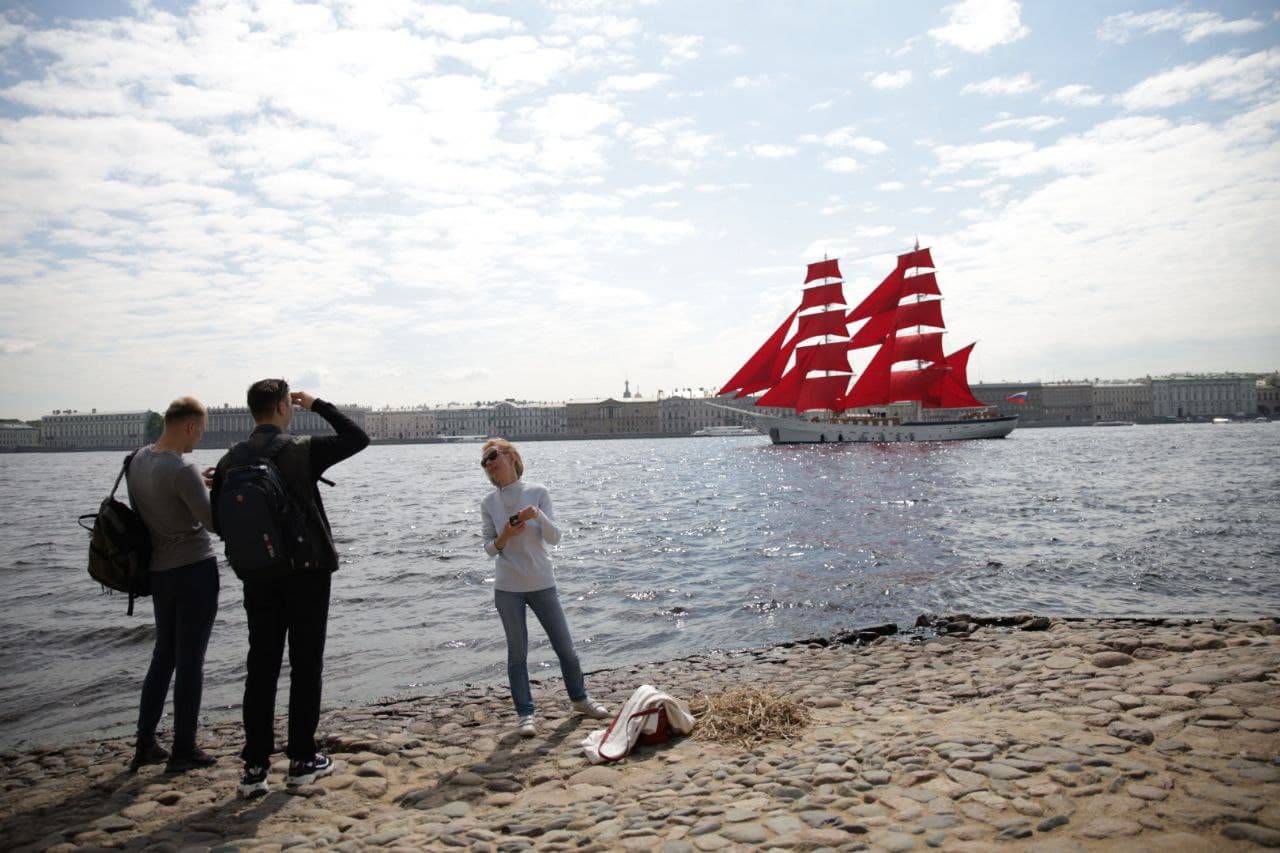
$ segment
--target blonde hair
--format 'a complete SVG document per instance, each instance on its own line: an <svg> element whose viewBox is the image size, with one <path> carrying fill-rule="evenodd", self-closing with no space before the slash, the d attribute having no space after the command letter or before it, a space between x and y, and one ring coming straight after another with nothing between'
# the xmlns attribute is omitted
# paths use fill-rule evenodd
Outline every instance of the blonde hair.
<svg viewBox="0 0 1280 853"><path fill-rule="evenodd" d="M505 439L501 438L491 438L485 442L482 448L482 456L487 454L491 448L508 455L513 459L513 463L518 477L522 477L524 469L522 458L519 452L512 443Z"/></svg>
<svg viewBox="0 0 1280 853"><path fill-rule="evenodd" d="M188 419L207 419L207 413L205 408L196 398L189 396L184 396L176 399L170 403L164 414L164 421L167 425Z"/></svg>

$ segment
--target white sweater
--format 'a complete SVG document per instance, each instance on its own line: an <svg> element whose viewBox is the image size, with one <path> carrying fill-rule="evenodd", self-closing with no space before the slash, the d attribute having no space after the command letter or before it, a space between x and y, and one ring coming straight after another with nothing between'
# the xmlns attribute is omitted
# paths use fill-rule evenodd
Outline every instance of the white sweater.
<svg viewBox="0 0 1280 853"><path fill-rule="evenodd" d="M495 488L481 501L482 535L486 554L497 557L495 575L495 589L510 592L531 592L555 586L556 581L546 546L559 544L561 532L556 523L549 493L544 486L518 480L504 487ZM510 536L500 552L495 542L509 517L530 506L537 508L537 517L526 522L524 531Z"/></svg>

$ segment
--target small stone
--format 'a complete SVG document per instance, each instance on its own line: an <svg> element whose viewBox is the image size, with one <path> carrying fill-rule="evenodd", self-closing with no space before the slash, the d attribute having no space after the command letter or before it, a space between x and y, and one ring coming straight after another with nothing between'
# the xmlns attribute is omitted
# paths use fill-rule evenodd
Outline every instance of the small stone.
<svg viewBox="0 0 1280 853"><path fill-rule="evenodd" d="M721 834L735 843L749 845L758 845L766 841L768 837L767 833L759 825L750 823L732 826L722 830Z"/></svg>
<svg viewBox="0 0 1280 853"><path fill-rule="evenodd" d="M862 778L871 785L884 785L889 783L892 778L891 774L883 770L867 770L862 772Z"/></svg>
<svg viewBox="0 0 1280 853"><path fill-rule="evenodd" d="M1059 814L1046 819L1039 823L1036 828L1040 833L1049 832L1056 828L1067 824L1070 820L1067 816Z"/></svg>
<svg viewBox="0 0 1280 853"><path fill-rule="evenodd" d="M1145 785L1132 785L1127 788L1127 793L1131 796L1144 800L1151 801L1163 801L1168 797L1169 791L1157 787Z"/></svg>
<svg viewBox="0 0 1280 853"><path fill-rule="evenodd" d="M1132 664L1134 660L1130 655L1120 652L1111 651L1098 653L1094 655L1090 658L1090 662L1096 667L1103 668L1110 668Z"/></svg>
<svg viewBox="0 0 1280 853"><path fill-rule="evenodd" d="M1246 841L1263 847L1272 848L1280 847L1280 831L1259 825L1244 823L1229 823L1222 828L1221 834L1229 839Z"/></svg>
<svg viewBox="0 0 1280 853"><path fill-rule="evenodd" d="M1145 745L1153 744L1154 735L1150 729L1139 726L1127 725L1120 722L1116 722L1108 726L1108 733L1117 738Z"/></svg>
<svg viewBox="0 0 1280 853"><path fill-rule="evenodd" d="M688 835L693 836L708 834L718 831L722 825L721 821L712 819L708 819L699 822L688 829Z"/></svg>
<svg viewBox="0 0 1280 853"><path fill-rule="evenodd" d="M136 822L120 815L109 815L95 820L92 825L97 829L110 833L125 831L135 828Z"/></svg>
<svg viewBox="0 0 1280 853"><path fill-rule="evenodd" d="M154 801L145 801L133 804L121 810L121 815L127 818L135 820L144 820L160 808L160 804Z"/></svg>
<svg viewBox="0 0 1280 853"><path fill-rule="evenodd" d="M995 780L1008 781L1024 778L1028 775L1025 771L1008 765L995 762L977 764L974 771Z"/></svg>

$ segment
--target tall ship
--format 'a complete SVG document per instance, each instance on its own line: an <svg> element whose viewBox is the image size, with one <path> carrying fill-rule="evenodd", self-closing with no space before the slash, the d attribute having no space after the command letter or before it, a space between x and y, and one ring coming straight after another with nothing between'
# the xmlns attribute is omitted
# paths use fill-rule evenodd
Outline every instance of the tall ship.
<svg viewBox="0 0 1280 853"><path fill-rule="evenodd" d="M794 417L744 411L762 420L774 444L847 442L914 442L1006 437L1016 426L1017 416L1004 416L974 396L967 381L967 365L974 343L948 354L943 353L942 301L930 249L918 247L897 257L896 268L851 310L846 300L837 258L808 264L800 304L719 392L737 398L758 393L754 406L793 409ZM864 370L855 378L849 353L865 348L873 350Z"/></svg>

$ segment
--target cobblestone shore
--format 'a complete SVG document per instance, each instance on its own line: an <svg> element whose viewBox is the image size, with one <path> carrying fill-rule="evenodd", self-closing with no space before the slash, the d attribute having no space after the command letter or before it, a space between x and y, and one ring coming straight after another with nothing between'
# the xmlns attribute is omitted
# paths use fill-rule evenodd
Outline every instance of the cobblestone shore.
<svg viewBox="0 0 1280 853"><path fill-rule="evenodd" d="M542 715L539 736L525 740L509 734L514 721L502 685L323 714L323 747L339 764L334 775L286 794L283 757L272 770L270 794L254 801L238 801L240 726L231 721L202 729L202 746L220 759L214 767L175 776L153 766L130 775L131 741L118 740L0 756L0 848L28 850L177 850L388 849L717 851L722 850L1083 850L1218 851L1280 846L1280 623L1273 619L1251 621L972 619L960 615L933 621L934 630L890 636L880 629L762 649L596 672L588 676L594 695L617 707L637 684L650 683L683 698L746 686L771 687L809 705L814 721L796 740L743 747L684 738L638 751L617 765L590 766L577 743L600 723L572 715L556 680L535 689Z"/></svg>

